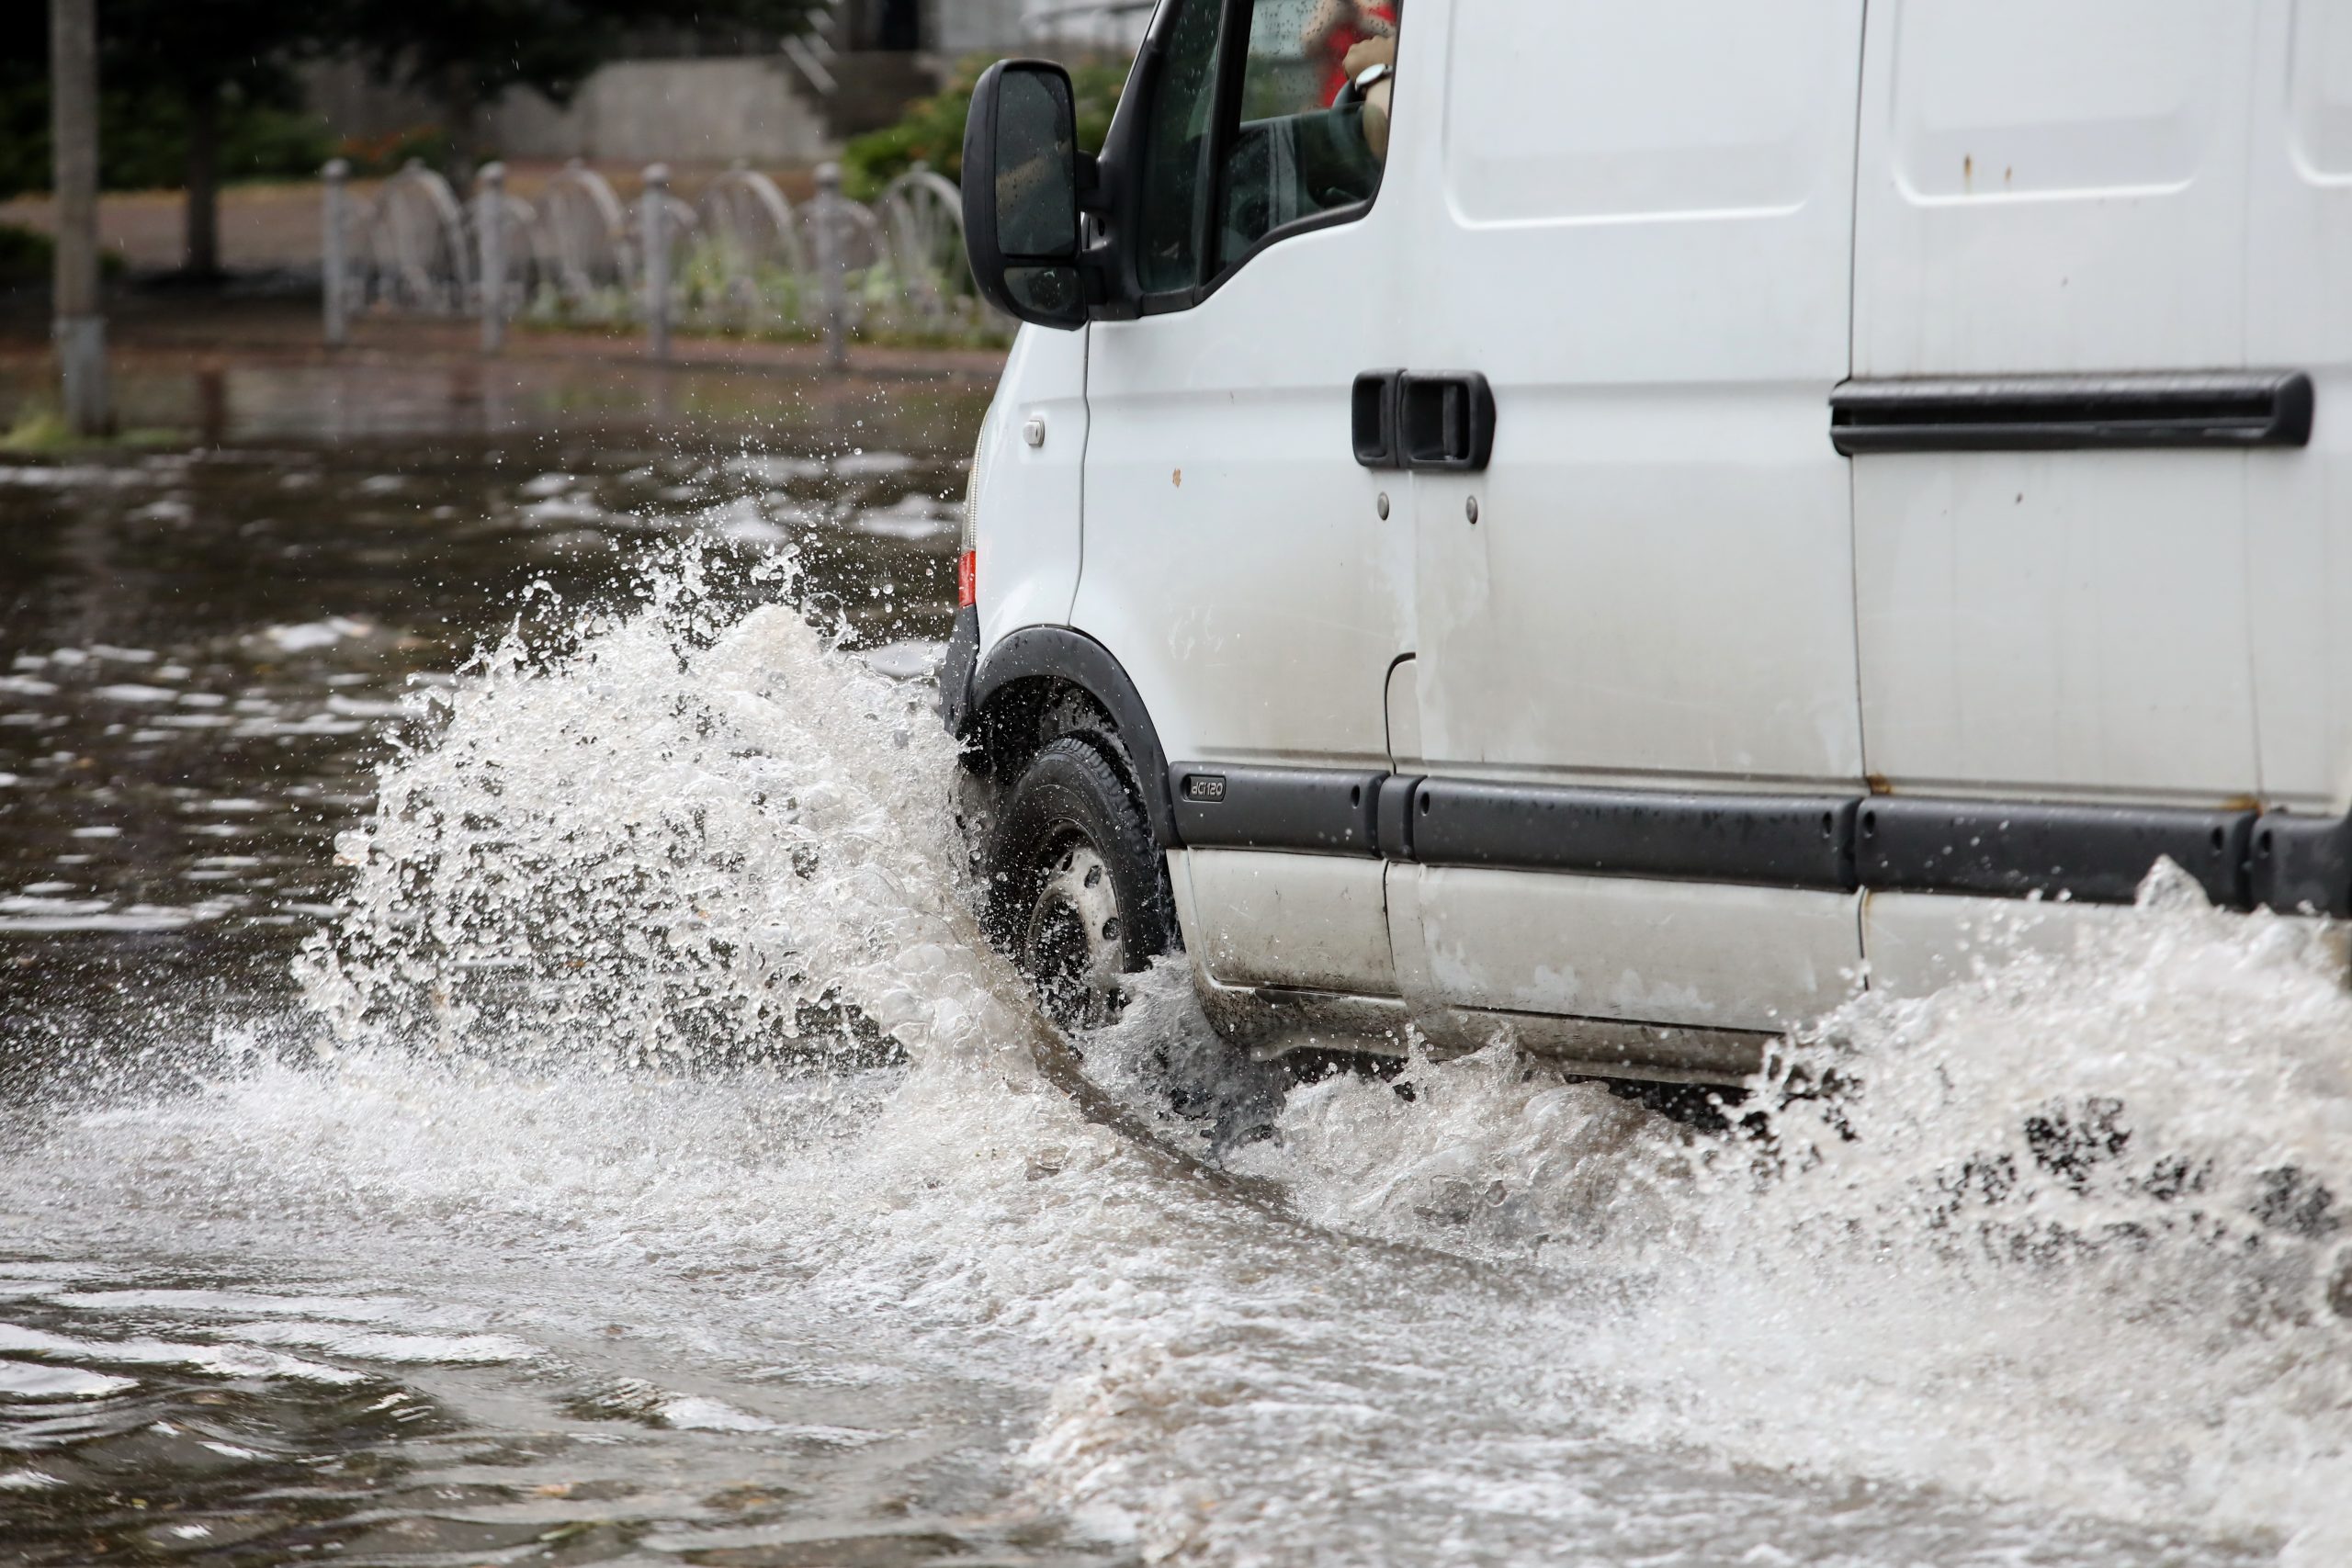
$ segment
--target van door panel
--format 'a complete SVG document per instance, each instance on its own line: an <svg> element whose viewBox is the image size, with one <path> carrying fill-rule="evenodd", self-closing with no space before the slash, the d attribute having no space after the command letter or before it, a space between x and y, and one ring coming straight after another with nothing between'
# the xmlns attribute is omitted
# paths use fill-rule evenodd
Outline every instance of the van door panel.
<svg viewBox="0 0 2352 1568"><path fill-rule="evenodd" d="M1227 987L1278 987L1372 996L1395 996L1397 991L1386 925L1383 863L1371 859L1195 849L1187 852L1193 892L1200 919L1198 961L1212 980Z"/></svg>
<svg viewBox="0 0 2352 1568"><path fill-rule="evenodd" d="M1170 758L1204 761L1254 760L1385 766L1385 672L1406 644L1408 547L1375 505L1385 479L1353 462L1347 402L1354 377L1381 355L1400 349L1386 310L1375 214L1361 224L1293 240L1262 254L1195 310L1132 322L1097 322L1088 390L1092 414L1085 556L1073 618L1114 648L1150 709ZM1333 277L1361 278L1361 288L1333 289Z"/></svg>
<svg viewBox="0 0 2352 1568"><path fill-rule="evenodd" d="M1872 0L1858 197L1854 360L1857 376L2213 368L2243 363L2241 248L2250 34L2243 0Z"/></svg>
<svg viewBox="0 0 2352 1568"><path fill-rule="evenodd" d="M1458 1007L1774 1032L1833 1009L1859 987L1859 913L1856 895L1659 881L1453 868L1413 867L1428 971L1436 995Z"/></svg>
<svg viewBox="0 0 2352 1568"><path fill-rule="evenodd" d="M1865 73L1855 254L1855 367L1857 378L2189 372L2248 367L2244 223L2253 29L2239 0L1873 0ZM1867 453L1852 459L1863 728L1871 772L1896 792L2215 806L2258 790L2246 536L2248 476L2293 454L2211 449Z"/></svg>
<svg viewBox="0 0 2352 1568"><path fill-rule="evenodd" d="M1487 473L1416 475L1417 773L1509 787L1596 784L1691 792L1860 794L1863 771L1854 642L1849 474L1826 437L1827 395L1848 374L1853 161L1862 0L1683 0L1671 6L1566 0L1533 6L1454 0L1450 11L1440 197L1423 211L1412 370L1483 372L1498 402L1496 445ZM1391 873L1398 968L1433 1029L1475 1009L1726 1029L1774 1029L1843 998L1861 956L1852 895L1620 877L1419 866Z"/></svg>
<svg viewBox="0 0 2352 1568"><path fill-rule="evenodd" d="M1419 479L1421 737L1433 772L1815 781L1859 779L1847 468L1825 440L1825 398L1848 369L1852 148L1862 5L1857 0L1759 6L1736 0L1645 6L1583 0L1521 7L1464 0L1455 8L1442 153L1443 206L1430 211L1413 368L1481 370L1492 383L1499 410L1493 466L1485 476Z"/></svg>
<svg viewBox="0 0 2352 1568"><path fill-rule="evenodd" d="M1856 458L1857 578L1866 726L1872 770L1896 789L2216 801L2255 789L2245 546L2245 456L2163 453L1867 456Z"/></svg>

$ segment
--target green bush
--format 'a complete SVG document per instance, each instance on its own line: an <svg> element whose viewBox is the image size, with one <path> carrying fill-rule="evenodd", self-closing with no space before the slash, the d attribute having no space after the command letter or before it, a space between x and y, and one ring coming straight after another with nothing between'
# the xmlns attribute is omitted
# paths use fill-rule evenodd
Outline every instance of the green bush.
<svg viewBox="0 0 2352 1568"><path fill-rule="evenodd" d="M859 201L872 201L891 180L921 162L960 184L962 144L973 91L989 60L978 57L962 62L944 91L915 104L898 123L848 142L842 156L844 192ZM1072 66L1080 141L1083 150L1099 152L1128 72L1128 62L1114 61Z"/></svg>

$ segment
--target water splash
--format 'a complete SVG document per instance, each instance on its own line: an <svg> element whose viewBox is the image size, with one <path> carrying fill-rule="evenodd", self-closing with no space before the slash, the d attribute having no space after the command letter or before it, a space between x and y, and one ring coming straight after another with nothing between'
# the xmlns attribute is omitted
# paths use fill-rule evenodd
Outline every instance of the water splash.
<svg viewBox="0 0 2352 1568"><path fill-rule="evenodd" d="M511 638L446 694L345 854L358 867L356 913L305 964L322 1033L314 1059L259 1051L194 1097L80 1115L9 1167L0 1198L44 1237L119 1243L140 1221L301 1278L277 1336L324 1363L354 1331L322 1299L433 1301L570 1395L573 1414L686 1438L868 1453L953 1428L978 1444L990 1517L1056 1514L1121 1555L1221 1562L1627 1560L2077 1562L2352 1559L2346 1334L2332 1309L2352 1019L2318 941L2290 923L2214 915L2165 884L2074 951L2052 956L1988 931L1973 976L1925 1001L1862 1000L1795 1043L1729 1134L1701 1134L1499 1052L1294 1088L1242 1081L1275 1135L1223 1151L1251 1189L1185 1174L1077 1113L1035 1068L1042 1024L973 922L944 784L952 761L921 686L880 676L782 604L744 610L689 553L652 574L637 603L555 617L553 637ZM1170 964L1122 1026L1083 1043L1089 1067L1167 1140L1214 1153L1227 1101L1154 1101L1218 1053ZM356 1278L317 1280L318 1258L357 1251Z"/></svg>
<svg viewBox="0 0 2352 1568"><path fill-rule="evenodd" d="M1451 1248L1557 1281L1561 1293L1521 1328L1627 1399L1617 1431L1828 1474L1860 1472L2114 1516L2279 1539L2290 1563L2352 1561L2352 1335L2343 1195L2352 1192L2352 1010L2342 986L2338 935L2296 921L2214 912L2178 873L2158 872L2141 901L2053 953L2025 909L1978 932L1971 977L1925 999L1864 997L1789 1043L1718 1136L1702 1135L1496 1049L1443 1065L1417 1056L1396 1084L1337 1077L1291 1095L1269 1141L1238 1156L1238 1167L1283 1184L1299 1211L1351 1231Z"/></svg>
<svg viewBox="0 0 2352 1568"><path fill-rule="evenodd" d="M426 695L444 709L431 737L388 769L374 822L337 846L359 869L356 914L309 955L305 991L341 1043L428 1043L441 1051L598 1053L614 1065L711 1065L807 1040L813 1049L977 1053L1017 1073L1031 1021L1017 983L976 935L944 789L953 748L932 715L927 686L875 674L782 603L742 611L715 589L707 554L688 545L660 558L636 604L562 618L553 647L515 635L481 658L459 686ZM752 577L780 597L794 586L792 557L772 557Z"/></svg>

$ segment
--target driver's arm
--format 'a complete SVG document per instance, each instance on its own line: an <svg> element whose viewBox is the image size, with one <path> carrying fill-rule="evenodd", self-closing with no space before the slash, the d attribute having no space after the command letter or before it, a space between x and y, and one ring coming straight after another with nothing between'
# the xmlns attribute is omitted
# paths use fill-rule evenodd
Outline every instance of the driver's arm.
<svg viewBox="0 0 2352 1568"><path fill-rule="evenodd" d="M1391 68L1392 75L1379 83L1365 96L1363 112L1363 130L1366 142L1374 156L1385 163L1388 147L1394 66L1396 59L1396 39L1392 36L1366 39L1349 51L1341 67L1351 81L1373 65L1386 64Z"/></svg>

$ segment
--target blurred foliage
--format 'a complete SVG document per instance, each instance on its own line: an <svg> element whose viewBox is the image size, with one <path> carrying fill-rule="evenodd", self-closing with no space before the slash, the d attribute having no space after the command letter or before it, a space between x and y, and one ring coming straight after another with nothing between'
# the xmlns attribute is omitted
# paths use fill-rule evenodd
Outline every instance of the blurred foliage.
<svg viewBox="0 0 2352 1568"><path fill-rule="evenodd" d="M185 182L187 154L187 107L178 96L152 89L109 91L101 96L100 180L107 189L176 188ZM224 96L219 117L219 172L224 181L311 177L332 152L332 140L324 123L312 116L232 93ZM45 80L0 85L0 198L49 187L51 173L50 99Z"/></svg>
<svg viewBox="0 0 2352 1568"><path fill-rule="evenodd" d="M308 175L327 153L324 127L301 112L293 62L318 44L317 22L334 0L99 0L100 178L108 188L179 187L188 176L191 121L200 112L212 116L219 177L229 179ZM46 6L35 7L23 27L0 32L0 197L48 187L51 157Z"/></svg>
<svg viewBox="0 0 2352 1568"><path fill-rule="evenodd" d="M54 245L49 233L16 224L0 224L0 289L47 284L51 275ZM100 252L101 271L108 276L119 275L124 266L120 256L112 251Z"/></svg>
<svg viewBox="0 0 2352 1568"><path fill-rule="evenodd" d="M418 156L447 164L480 109L508 86L527 86L562 103L596 67L624 47L632 29L675 26L682 18L677 0L98 0L103 183L114 188L180 186L187 176L190 117L207 106L216 117L220 179L310 175L334 152L319 124L301 114L297 67L306 61L338 56L363 60L383 79L412 84L445 106L446 122L437 131L402 133L404 144L366 160L372 168ZM0 29L0 197L48 187L51 167L47 5L35 4L17 27ZM698 0L690 16L693 26L783 34L799 29L820 0Z"/></svg>
<svg viewBox="0 0 2352 1568"><path fill-rule="evenodd" d="M961 62L948 85L940 94L914 104L898 123L849 141L842 155L844 192L855 199L871 202L891 180L921 162L960 184L963 139L974 88L991 59L976 57ZM1130 65L1124 60L1079 64L1071 68L1080 148L1090 152L1100 152Z"/></svg>

